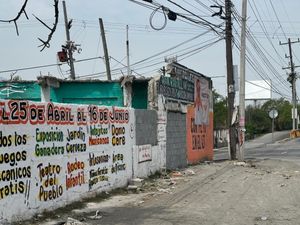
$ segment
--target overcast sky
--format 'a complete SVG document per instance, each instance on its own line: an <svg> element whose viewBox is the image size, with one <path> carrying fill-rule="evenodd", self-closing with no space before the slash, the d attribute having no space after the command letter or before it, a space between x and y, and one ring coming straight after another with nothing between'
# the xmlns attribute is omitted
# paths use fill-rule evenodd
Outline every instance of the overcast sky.
<svg viewBox="0 0 300 225"><path fill-rule="evenodd" d="M130 53L130 60L131 64L147 58L175 46L207 31L208 29L183 20L168 21L165 28L159 31L154 30L150 27L149 18L153 10L141 6L126 0L66 0L68 15L69 19L73 19L71 31L71 39L82 48L81 54L74 53L75 60L88 59L104 55L100 35L98 17L103 18L111 63L113 79L117 79L128 70L121 64L126 64L126 25L129 25ZM1 56L0 71L13 70L24 80L35 80L38 75L50 75L62 78L68 78L68 65L54 66L29 70L17 71L17 69L58 63L56 53L61 50L61 45L65 44L66 37L64 28L62 8L62 1L59 2L60 12L59 23L49 47L40 53L38 38L47 39L49 31L34 18L33 14L40 18L50 26L54 20L53 0L28 0L26 11L30 19L28 21L23 14L18 22L20 36L16 35L14 23L0 23L0 42ZM285 56L288 52L288 45L280 46L279 41L286 42L289 37L295 40L300 36L299 0L249 0L248 9L248 27L255 40L257 51L262 51L272 66L264 67L265 74L260 76L258 72L247 66L246 80L261 80L262 78L271 80L275 90L288 99L291 95L289 84L285 82L287 77L286 72L280 68L289 64ZM132 67L134 75L147 77L155 75L164 64L164 57L177 55L180 63L209 77L224 76L213 79L214 86L220 94L226 95L226 80L225 41L221 40L208 48L202 50L200 48L221 38L212 31L180 46ZM211 18L212 11L208 7L217 1L211 0L175 0L173 1L214 24L223 23L219 17ZM105 64L101 58L88 61L75 63L76 77L105 79ZM19 0L0 1L0 19L9 19L16 16L23 2ZM157 0L160 4L164 5L177 12L189 14L166 0ZM162 14L156 13L152 21L155 27L161 27L165 21ZM248 55L251 59L259 61L263 67L266 63L257 55L255 49L247 42L249 49L253 55ZM293 45L295 65L300 65L300 43ZM236 47L234 51L234 64L239 64L239 55ZM240 14L241 8L240 1L233 0L236 9ZM0 76L8 80L12 72L2 72ZM235 43L239 43L239 36L234 33ZM239 31L239 27L235 22L235 28ZM218 0L219 5L223 2Z"/></svg>

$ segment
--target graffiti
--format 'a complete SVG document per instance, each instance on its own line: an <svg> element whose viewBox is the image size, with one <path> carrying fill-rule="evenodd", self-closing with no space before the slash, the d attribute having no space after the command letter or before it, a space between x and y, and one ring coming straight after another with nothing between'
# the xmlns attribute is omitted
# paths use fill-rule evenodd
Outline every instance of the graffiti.
<svg viewBox="0 0 300 225"><path fill-rule="evenodd" d="M87 123L87 117L85 111L85 109L83 108L78 108L77 111L77 125L86 125Z"/></svg>
<svg viewBox="0 0 300 225"><path fill-rule="evenodd" d="M195 124L195 120L193 117L191 120L191 124L192 142L192 149L195 150L202 150L205 148L206 144L205 145L206 139L206 125L197 125Z"/></svg>
<svg viewBox="0 0 300 225"><path fill-rule="evenodd" d="M95 185L98 183L109 180L109 176L108 175L109 169L105 166L103 167L99 167L95 169L94 168L90 170L89 175L90 175L89 184L89 189L90 189ZM111 157L107 154L105 155L101 155L95 156L95 154L94 153L90 153L89 156L89 163L90 167L98 166L104 163L108 163L110 158Z"/></svg>
<svg viewBox="0 0 300 225"><path fill-rule="evenodd" d="M49 156L60 155L64 154L65 150L64 146L57 146L53 143L51 147L42 147L38 144L36 144L35 149L35 155L38 157Z"/></svg>
<svg viewBox="0 0 300 225"><path fill-rule="evenodd" d="M74 116L71 112L71 108L62 106L54 106L53 103L48 103L46 107L43 105L30 104L26 101L18 101L13 100L6 102L0 102L0 124L26 124L29 120L31 124L35 125L36 124L44 124L46 120L48 124L54 124L58 125L59 124L63 125L70 124L70 125L74 124Z"/></svg>
<svg viewBox="0 0 300 225"><path fill-rule="evenodd" d="M74 123L74 115L72 115L71 110L71 108L62 106L55 106L51 103L48 103L47 108L47 124L55 124L66 125L68 124L73 125Z"/></svg>
<svg viewBox="0 0 300 225"><path fill-rule="evenodd" d="M28 120L28 116L27 118L28 112L27 114L28 109L28 105L27 101L8 101L6 106L5 102L0 102L0 123L5 124L21 124L19 123L25 124Z"/></svg>
<svg viewBox="0 0 300 225"><path fill-rule="evenodd" d="M26 134L20 135L16 133L15 131L13 135L3 135L2 131L0 131L0 147L9 147L13 145L15 146L24 145L25 145L27 141L27 136Z"/></svg>
<svg viewBox="0 0 300 225"><path fill-rule="evenodd" d="M188 162L192 164L197 163L202 160L212 159L213 157L213 116L212 112L210 112L209 117L209 123L208 125L202 124L196 124L195 113L195 107L196 106L192 105L188 107L187 116L187 154Z"/></svg>
<svg viewBox="0 0 300 225"><path fill-rule="evenodd" d="M72 163L68 162L67 165L67 171L68 175L66 175L66 190L78 186L80 186L85 183L84 170L85 166L84 162L80 161L77 161L77 158L75 158L75 162ZM75 175L72 173L75 172Z"/></svg>
<svg viewBox="0 0 300 225"><path fill-rule="evenodd" d="M10 181L11 182L7 185L1 186L0 189L0 199L4 199L4 198L9 196L12 195L19 194L23 194L25 190L25 185L23 181L16 182Z"/></svg>
<svg viewBox="0 0 300 225"><path fill-rule="evenodd" d="M23 152L16 151L18 152L5 153L1 153L0 156L0 164L8 164L14 168L12 168L4 169L0 171L0 183L4 186L0 186L0 199L3 199L8 196L18 194L24 194L25 190L26 190L25 185L23 179L27 178L27 179L31 177L31 168L30 166L16 167L18 164L18 162L26 161L27 157L27 152L25 151L21 151ZM4 185L2 184L5 182L9 182L8 184Z"/></svg>
<svg viewBox="0 0 300 225"><path fill-rule="evenodd" d="M50 127L51 131L40 131L40 129L38 128L36 128L36 142L43 142L41 143L45 144L45 142L62 142L64 137L64 135L62 131L58 130L58 127L54 128L56 129L54 131L52 126L51 129Z"/></svg>
<svg viewBox="0 0 300 225"><path fill-rule="evenodd" d="M16 151L0 152L0 166L1 164L0 173L0 200L5 198L9 196L13 196L19 194L25 194L28 188L25 184L31 177L31 165L26 165L27 157L28 159L27 151L21 149ZM16 131L9 134L5 134L0 130L0 146L2 151L5 148L18 147L22 145L26 145L28 137L26 134L21 134Z"/></svg>
<svg viewBox="0 0 300 225"><path fill-rule="evenodd" d="M108 175L108 171L109 171L107 167L102 167L104 168L99 167L99 168L95 170L93 169L90 170L90 176L89 185L89 189L90 189L95 185L98 183L102 182L103 181L108 181L109 179L110 178L106 175Z"/></svg>
<svg viewBox="0 0 300 225"><path fill-rule="evenodd" d="M88 107L90 122L93 124L97 123L102 124L107 124L109 121L109 110L107 108L103 109L100 109L96 106L90 106Z"/></svg>
<svg viewBox="0 0 300 225"><path fill-rule="evenodd" d="M94 138L90 137L89 140L89 144L90 146L95 145L105 145L109 144L109 137L101 138Z"/></svg>
<svg viewBox="0 0 300 225"><path fill-rule="evenodd" d="M38 157L60 155L64 154L65 150L65 146L58 146L53 142L63 142L64 138L64 136L63 132L56 127L55 126L55 130L52 126L49 131L42 131L38 128L34 129L36 130L36 134L35 138L36 142L35 149L35 155ZM41 146L41 144L45 145L48 142L52 146Z"/></svg>
<svg viewBox="0 0 300 225"><path fill-rule="evenodd" d="M126 141L125 140L125 127L115 127L113 124L111 129L112 133L112 145L114 146L125 145Z"/></svg>
<svg viewBox="0 0 300 225"><path fill-rule="evenodd" d="M89 164L90 166L94 166L102 163L107 163L110 157L107 153L106 155L95 156L94 153L89 153Z"/></svg>
<svg viewBox="0 0 300 225"><path fill-rule="evenodd" d="M84 143L85 139L85 134L82 130L82 127L79 127L78 130L69 131L71 130L67 129L67 136L66 138L68 142L69 141L77 139L82 140Z"/></svg>
<svg viewBox="0 0 300 225"><path fill-rule="evenodd" d="M39 188L38 199L41 201L47 201L56 199L62 196L63 194L63 188L61 184L59 184L59 181L57 175L59 175L61 171L61 167L60 165L52 164L48 163L45 167L41 162L40 164L38 164L37 168L39 172L40 187Z"/></svg>
<svg viewBox="0 0 300 225"><path fill-rule="evenodd" d="M0 172L0 180L3 181L13 181L24 178L30 178L31 176L31 168L30 166L26 166L24 167L17 167L12 169L4 170Z"/></svg>
<svg viewBox="0 0 300 225"><path fill-rule="evenodd" d="M21 151L23 152L16 151L18 152L5 153L1 153L0 156L0 164L9 163L11 167L17 165L17 162L24 161L26 161L27 156L27 152L25 151Z"/></svg>
<svg viewBox="0 0 300 225"><path fill-rule="evenodd" d="M82 127L79 127L79 128L72 130L68 128L67 129L67 133L66 140L68 141L66 144L66 151L69 155L70 154L81 152L85 152L87 150L87 146L85 142L86 138L86 135ZM76 140L82 141L82 143L69 143L73 141L78 141Z"/></svg>
<svg viewBox="0 0 300 225"><path fill-rule="evenodd" d="M72 153L85 152L87 148L86 144L84 143L79 143L73 144L67 143L66 146L66 152L68 153Z"/></svg>
<svg viewBox="0 0 300 225"><path fill-rule="evenodd" d="M90 126L90 134L91 136L89 138L89 145L105 145L109 144L109 137L100 137L100 136L109 134L108 133L108 128L98 127L94 126ZM96 138L91 137L93 136L96 136Z"/></svg>
<svg viewBox="0 0 300 225"><path fill-rule="evenodd" d="M111 171L111 173L118 173L118 171L125 171L126 169L126 164L124 163L122 164L116 163L112 166Z"/></svg>
<svg viewBox="0 0 300 225"><path fill-rule="evenodd" d="M138 162L140 163L148 161L151 161L152 159L152 152L151 145L140 145L142 146L138 146Z"/></svg>
<svg viewBox="0 0 300 225"><path fill-rule="evenodd" d="M100 124L117 123L121 124L128 123L129 119L129 111L126 109L112 108L112 109L95 106L90 106L86 108L80 107L76 109L76 113L73 114L71 108L66 106L59 106L52 103L44 104L29 103L28 101L22 101L10 100L12 101L0 102L0 124L25 124L29 121L30 124L34 125L38 124L59 125L74 125L76 120L78 125L84 125L88 124L88 120L92 124Z"/></svg>
<svg viewBox="0 0 300 225"><path fill-rule="evenodd" d="M132 147L135 140L135 123L132 111L126 108L48 103L41 103L26 101L12 100L8 101L0 101L0 206L3 210L1 216L8 220L16 217L20 218L27 213L33 214L39 210L47 209L49 204L58 207L70 202L74 199L80 199L87 191L99 192L107 188L120 187L126 184L131 175L131 166L127 166L132 161ZM5 209L9 205L14 205L14 210ZM68 198L71 194L75 198Z"/></svg>
<svg viewBox="0 0 300 225"><path fill-rule="evenodd" d="M107 135L108 133L108 128L104 128L100 127L99 128L95 126L90 126L90 134L94 136L96 136Z"/></svg>
<svg viewBox="0 0 300 225"><path fill-rule="evenodd" d="M96 106L90 106L88 110L89 112L90 121L92 124L96 124L96 123L100 124L115 123L120 123L120 124L124 123L128 123L129 119L129 111L124 109L120 109L112 108L112 111L111 111L107 108L102 109L101 107L100 109Z"/></svg>
<svg viewBox="0 0 300 225"><path fill-rule="evenodd" d="M43 105L30 104L26 101L18 101L10 100L6 105L4 101L0 103L0 123L5 124L26 124L29 119L31 124L35 125L36 124L44 124L47 119L47 124L60 124L64 125L69 124L74 124L74 116L71 112L71 108L62 106L55 106L51 103L48 103L46 107Z"/></svg>
<svg viewBox="0 0 300 225"><path fill-rule="evenodd" d="M122 124L124 123L128 123L129 119L129 111L124 109L119 109L113 108L113 109L109 114L110 118L110 122L114 123L118 123Z"/></svg>
<svg viewBox="0 0 300 225"><path fill-rule="evenodd" d="M118 173L118 171L122 171L126 170L126 165L124 162L123 164L124 156L123 154L113 154L112 157L113 161L113 165L111 169L111 173L113 174L114 173ZM121 162L121 163L119 162L120 160Z"/></svg>

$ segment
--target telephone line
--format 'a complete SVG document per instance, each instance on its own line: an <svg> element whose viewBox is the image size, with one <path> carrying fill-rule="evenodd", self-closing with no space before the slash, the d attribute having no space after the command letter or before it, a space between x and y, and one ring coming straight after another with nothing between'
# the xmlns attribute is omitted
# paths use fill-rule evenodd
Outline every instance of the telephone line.
<svg viewBox="0 0 300 225"><path fill-rule="evenodd" d="M56 63L54 64L50 64L35 66L19 68L14 69L4 70L0 71L0 73L5 73L19 71L29 70L42 68L56 66L66 65L68 63ZM87 61L93 60L101 58L104 58L102 57L94 57L92 58L88 58L80 60L74 61L74 63L77 63Z"/></svg>

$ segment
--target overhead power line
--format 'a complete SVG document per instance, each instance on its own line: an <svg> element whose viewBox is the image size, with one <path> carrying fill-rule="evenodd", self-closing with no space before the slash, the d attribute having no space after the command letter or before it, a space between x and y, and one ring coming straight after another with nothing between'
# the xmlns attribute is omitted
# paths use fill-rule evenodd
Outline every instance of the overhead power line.
<svg viewBox="0 0 300 225"><path fill-rule="evenodd" d="M5 73L18 71L31 70L35 69L48 67L59 66L67 64L68 63L56 63L54 64L50 64L34 66L18 68L5 70L0 71L0 73ZM93 60L101 58L104 58L102 57L95 57L91 58L88 58L74 61L74 63L77 63L87 61Z"/></svg>

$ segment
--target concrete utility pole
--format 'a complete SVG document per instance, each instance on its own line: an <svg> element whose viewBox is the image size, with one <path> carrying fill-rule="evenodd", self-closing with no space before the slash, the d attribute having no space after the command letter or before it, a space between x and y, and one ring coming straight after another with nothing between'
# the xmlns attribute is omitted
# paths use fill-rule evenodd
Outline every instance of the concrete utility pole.
<svg viewBox="0 0 300 225"><path fill-rule="evenodd" d="M107 45L105 35L103 22L102 18L99 18L99 22L101 34L103 46L104 51L105 65L106 63L107 78L110 82L111 80L111 73L109 59Z"/></svg>
<svg viewBox="0 0 300 225"><path fill-rule="evenodd" d="M239 139L240 141L238 159L240 161L244 161L244 156L245 144L244 146L245 140L245 71L246 41L246 29L247 9L247 0L243 0L242 5L242 20L241 35L240 66L240 80L239 101L239 117L240 135Z"/></svg>
<svg viewBox="0 0 300 225"><path fill-rule="evenodd" d="M130 26L126 25L126 48L127 64L127 74L128 76L131 75L130 63L129 48L129 37L128 33L129 31L129 27Z"/></svg>
<svg viewBox="0 0 300 225"><path fill-rule="evenodd" d="M297 105L297 101L296 86L296 82L297 76L296 78L295 68L300 67L294 65L293 60L292 44L294 43L298 43L300 42L299 38L297 41L292 42L290 38L288 38L288 42L286 43L278 43L281 45L287 45L288 43L289 49L289 57L287 58L290 58L290 65L289 67L285 67L282 69L291 69L291 72L288 78L288 81L291 82L292 86L292 102L293 106L292 113L293 114L292 117L293 130L297 129L298 128L296 111Z"/></svg>
<svg viewBox="0 0 300 225"><path fill-rule="evenodd" d="M233 69L232 48L232 22L231 15L232 13L231 9L232 5L231 0L225 0L225 6L226 28L226 50L227 72L227 84L228 106L228 116L229 138L230 156L231 160L237 159L236 158L236 141L235 128L233 124L232 126L232 118L234 110L234 105L235 93L234 86Z"/></svg>
<svg viewBox="0 0 300 225"><path fill-rule="evenodd" d="M74 66L73 49L73 45L70 39L70 27L67 15L66 5L65 1L62 2L63 6L64 18L66 34L67 44L68 54L69 58L70 74L70 78L73 80L75 80L75 70Z"/></svg>

